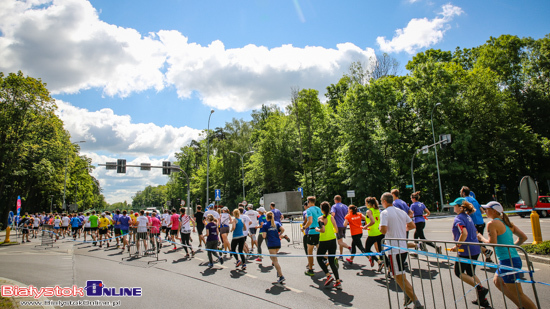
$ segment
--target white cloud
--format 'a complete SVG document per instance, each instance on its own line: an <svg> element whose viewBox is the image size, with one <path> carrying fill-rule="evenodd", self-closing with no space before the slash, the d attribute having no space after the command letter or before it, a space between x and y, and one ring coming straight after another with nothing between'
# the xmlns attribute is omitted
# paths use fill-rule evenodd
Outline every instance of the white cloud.
<svg viewBox="0 0 550 309"><path fill-rule="evenodd" d="M73 106L69 103L58 100L56 102L59 108L57 114L64 121L64 126L71 134L72 140L86 140L86 143L79 144L81 148L81 153L92 159L92 164L96 165L114 161L125 158L128 164L138 165L142 163L150 163L157 166L161 166L164 160L175 161L175 153L194 139L199 139L201 131L187 127L176 128L171 126L160 127L151 123L133 123L128 115L117 115L110 109L104 109L94 112ZM131 202L132 195L150 185L155 186L166 183L167 177L163 176L160 169L153 169L149 171L142 171L138 168L127 168L127 174L118 174L112 170L107 171L104 167L97 167L92 174L99 180L107 202L112 203L125 200Z"/></svg>
<svg viewBox="0 0 550 309"><path fill-rule="evenodd" d="M206 47L189 41L187 37L177 31L161 31L144 36L133 29L119 27L101 21L95 8L85 0L18 1L14 0L1 0L0 5L0 71L11 72L21 70L28 75L42 78L52 93L75 93L82 89L99 88L107 95L124 97L132 93L150 89L160 90L174 84L181 99L189 98L195 91L206 105L220 109L230 109L244 111L259 107L263 104L288 104L290 87L313 88L323 91L327 85L336 82L355 60L367 64L375 52L370 48L362 49L351 43L338 44L335 49L310 46L301 48L285 45L270 49L263 46L248 45L241 48L227 49L221 41L215 41Z"/></svg>
<svg viewBox="0 0 550 309"><path fill-rule="evenodd" d="M385 37L378 37L377 40L381 50L385 52L400 52L404 51L410 54L416 53L418 49L429 47L441 41L445 32L450 28L449 24L453 17L461 15L464 11L459 7L448 4L442 6L442 10L437 17L432 20L426 18L418 19L412 19L404 29L397 29L396 33L392 39L387 41Z"/></svg>

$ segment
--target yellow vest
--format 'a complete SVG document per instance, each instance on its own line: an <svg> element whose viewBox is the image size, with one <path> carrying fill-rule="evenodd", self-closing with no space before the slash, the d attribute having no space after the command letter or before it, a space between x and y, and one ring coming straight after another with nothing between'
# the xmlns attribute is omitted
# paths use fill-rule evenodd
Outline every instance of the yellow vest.
<svg viewBox="0 0 550 309"><path fill-rule="evenodd" d="M322 241L328 241L336 238L336 231L332 223L331 216L332 215L328 215L327 218L327 222L325 226L325 232L321 233L320 232L320 236L319 240Z"/></svg>

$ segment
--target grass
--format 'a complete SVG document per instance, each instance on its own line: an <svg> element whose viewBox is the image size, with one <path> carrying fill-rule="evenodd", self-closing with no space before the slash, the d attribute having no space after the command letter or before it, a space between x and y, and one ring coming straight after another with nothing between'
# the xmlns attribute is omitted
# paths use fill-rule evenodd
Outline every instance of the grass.
<svg viewBox="0 0 550 309"><path fill-rule="evenodd" d="M525 252L532 253L542 255L550 255L550 241L545 241L540 244L535 245L531 244L522 245L522 247L527 251Z"/></svg>
<svg viewBox="0 0 550 309"><path fill-rule="evenodd" d="M0 308L4 309L8 309L15 308L14 304L13 303L10 298L2 297L0 297Z"/></svg>

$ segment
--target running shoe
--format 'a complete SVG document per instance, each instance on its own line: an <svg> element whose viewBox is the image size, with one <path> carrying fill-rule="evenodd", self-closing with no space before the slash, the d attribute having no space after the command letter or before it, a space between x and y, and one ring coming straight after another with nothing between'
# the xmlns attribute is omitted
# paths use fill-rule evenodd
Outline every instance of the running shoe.
<svg viewBox="0 0 550 309"><path fill-rule="evenodd" d="M412 303L413 303L413 301L405 292L405 297L404 301L403 306L406 307Z"/></svg>
<svg viewBox="0 0 550 309"><path fill-rule="evenodd" d="M437 246L436 249L436 253L438 254L442 254L442 250L441 246Z"/></svg>
<svg viewBox="0 0 550 309"><path fill-rule="evenodd" d="M340 255L338 258L339 260L343 262L344 258L343 260L343 256Z"/></svg>
<svg viewBox="0 0 550 309"><path fill-rule="evenodd" d="M224 262L224 259L220 257L219 256L218 261L222 266Z"/></svg>
<svg viewBox="0 0 550 309"><path fill-rule="evenodd" d="M479 299L486 299L486 296L489 292L490 291L486 288L482 287L480 290L476 290L478 298Z"/></svg>
<svg viewBox="0 0 550 309"><path fill-rule="evenodd" d="M368 257L370 264L371 267L374 267L374 259L373 261L372 257Z"/></svg>
<svg viewBox="0 0 550 309"><path fill-rule="evenodd" d="M484 254L486 258L486 262L492 263L492 261L491 257L493 253L493 251L489 249L486 249Z"/></svg>
<svg viewBox="0 0 550 309"><path fill-rule="evenodd" d="M384 265L384 264L383 262L379 262L378 268L378 272L379 272L381 273L383 269Z"/></svg>
<svg viewBox="0 0 550 309"><path fill-rule="evenodd" d="M244 271L246 270L246 264L243 263L242 266L241 270L242 268L242 271Z"/></svg>
<svg viewBox="0 0 550 309"><path fill-rule="evenodd" d="M342 289L341 281L339 280L338 280L334 283L333 287L337 289Z"/></svg>
<svg viewBox="0 0 550 309"><path fill-rule="evenodd" d="M290 238L286 235L283 237L288 241L286 242L290 242Z"/></svg>
<svg viewBox="0 0 550 309"><path fill-rule="evenodd" d="M491 308L491 306L487 299L486 298L481 301L477 300L477 299L471 302L473 304L476 306L478 306L484 308Z"/></svg>
<svg viewBox="0 0 550 309"><path fill-rule="evenodd" d="M277 281L278 284L284 284L285 279L284 276L280 276Z"/></svg>
<svg viewBox="0 0 550 309"><path fill-rule="evenodd" d="M334 279L334 277L333 276L329 274L329 276L328 274L324 282L324 286L328 286Z"/></svg>
<svg viewBox="0 0 550 309"><path fill-rule="evenodd" d="M110 246L108 241L107 244L107 248L111 247Z"/></svg>
<svg viewBox="0 0 550 309"><path fill-rule="evenodd" d="M308 276L313 276L316 274L312 271L314 270L308 269L304 274Z"/></svg>
<svg viewBox="0 0 550 309"><path fill-rule="evenodd" d="M236 263L236 266L234 267L238 267L242 265L242 261L238 260Z"/></svg>
<svg viewBox="0 0 550 309"><path fill-rule="evenodd" d="M191 254L194 258L195 254L195 251L192 250L191 253Z"/></svg>
<svg viewBox="0 0 550 309"><path fill-rule="evenodd" d="M350 258L346 258L346 260L349 264L353 264L353 260Z"/></svg>
<svg viewBox="0 0 550 309"><path fill-rule="evenodd" d="M262 258L259 257L255 259L255 261L260 262L262 262Z"/></svg>
<svg viewBox="0 0 550 309"><path fill-rule="evenodd" d="M208 268L212 268L213 267L213 263L208 263Z"/></svg>
<svg viewBox="0 0 550 309"><path fill-rule="evenodd" d="M177 247L175 246L174 245L173 250L177 250Z"/></svg>

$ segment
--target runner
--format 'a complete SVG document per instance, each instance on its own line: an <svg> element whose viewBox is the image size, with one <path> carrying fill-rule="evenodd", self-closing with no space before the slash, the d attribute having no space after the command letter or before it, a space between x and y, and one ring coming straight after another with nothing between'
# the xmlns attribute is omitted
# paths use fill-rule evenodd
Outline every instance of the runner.
<svg viewBox="0 0 550 309"><path fill-rule="evenodd" d="M243 251L246 253L249 253L249 250L246 240L248 236L249 230L252 225L251 226L251 221L249 217L245 215L244 214L244 209L241 205L238 209L240 213L240 218L242 221L245 229L243 231L243 235L245 239L243 247Z"/></svg>
<svg viewBox="0 0 550 309"><path fill-rule="evenodd" d="M324 272L326 276L324 283L324 286L328 286L335 278L336 280L333 286L334 288L341 289L341 281L339 277L338 268L336 265L334 256L336 253L337 246L336 233L338 232L335 219L331 216L331 208L329 202L325 201L321 203L322 216L317 219L319 226L315 228L315 231L319 232L319 246L317 252L317 261ZM331 255L328 257L329 265L334 275L331 275L324 261L325 254Z"/></svg>
<svg viewBox="0 0 550 309"><path fill-rule="evenodd" d="M56 237L56 241L59 240L60 229L61 223L61 219L56 215L54 219L52 216L53 222L53 224Z"/></svg>
<svg viewBox="0 0 550 309"><path fill-rule="evenodd" d="M29 230L32 229L32 222L31 217L27 214L29 213L24 213L26 214L22 217L20 222L19 223L19 227L21 228L22 234L22 243L24 243L26 237L26 242L30 242L29 237Z"/></svg>
<svg viewBox="0 0 550 309"><path fill-rule="evenodd" d="M179 226L179 216L176 212L176 209L173 208L171 211L172 215L170 217L170 222L168 226L170 229L170 235L172 244L174 245L173 250L177 250L177 249L175 241L178 234Z"/></svg>
<svg viewBox="0 0 550 309"><path fill-rule="evenodd" d="M73 239L76 240L76 237L79 230L79 226L81 226L81 222L80 218L78 218L75 214L71 219L70 223L72 228Z"/></svg>
<svg viewBox="0 0 550 309"><path fill-rule="evenodd" d="M132 244L136 243L137 225L137 223L136 218L140 215L136 212L134 213L132 212L131 211L129 216L131 220L129 238Z"/></svg>
<svg viewBox="0 0 550 309"><path fill-rule="evenodd" d="M362 253L366 253L362 243L361 239L363 235L362 220L366 221L365 217L362 213L358 211L357 207L354 205L350 205L349 208L350 212L345 216L344 227L345 230L349 224L352 238L351 251L352 254L356 254L356 248L358 248ZM355 256L350 256L352 257L346 259L347 263L353 264ZM373 265L371 261L371 268Z"/></svg>
<svg viewBox="0 0 550 309"><path fill-rule="evenodd" d="M206 237L207 235L205 246L207 250L208 257L209 261L208 266L209 268L213 267L213 255L217 258L219 263L223 265L224 261L221 256L219 256L217 252L211 250L216 250L218 245L219 237L218 239L219 230L218 226L214 221L213 215L209 214L206 218L207 222L206 229Z"/></svg>
<svg viewBox="0 0 550 309"><path fill-rule="evenodd" d="M472 204L468 202L463 198L458 198L449 205L454 206L454 211L457 215L454 220L452 230L454 241L461 242L478 242L477 231L472 219L469 215L476 211ZM481 285L481 282L475 273L476 266L473 264L460 262L456 262L454 266L454 272L456 276L469 285L476 288L477 294L477 300L471 302L482 307L489 307L490 305L485 296L488 294L489 290ZM480 245L464 245L458 244L449 250L453 252L458 252L458 256L466 259L477 260L481 252Z"/></svg>
<svg viewBox="0 0 550 309"><path fill-rule="evenodd" d="M156 247L157 253L160 253L161 243L160 233L161 229L161 222L157 216L157 213L154 209L150 222L151 230L151 234L150 239L153 251Z"/></svg>
<svg viewBox="0 0 550 309"><path fill-rule="evenodd" d="M118 217L118 223L120 226L120 230L122 237L122 250L123 252L126 247L128 248L128 253L130 250L129 240L128 238L129 230L131 222L131 218L127 215L127 211L123 209L122 215Z"/></svg>
<svg viewBox="0 0 550 309"><path fill-rule="evenodd" d="M424 230L426 222L426 220L424 217L424 213L426 213L426 216L430 216L430 212L427 208L423 203L419 201L420 197L420 190L410 195L412 203L410 209L413 213L413 217L416 227L414 235L414 239L421 239L425 240ZM419 250L427 251L426 245L430 246L436 250L436 253L441 254L441 247L436 245L432 242L422 242L417 245Z"/></svg>
<svg viewBox="0 0 550 309"><path fill-rule="evenodd" d="M407 227L410 231L416 227L408 213L398 208L393 205L393 196L388 191L382 195L381 199L382 205L385 209L380 215L380 221L379 225L381 233L386 235L387 238L391 238L406 239ZM403 240L390 240L387 244L396 248L392 248L389 252L389 265L396 282L405 293L405 298L404 307L414 303L414 308L420 309L424 308L415 294L412 286L404 274L405 272L405 262L407 258L407 251L400 250L399 248L407 248L407 241Z"/></svg>
<svg viewBox="0 0 550 309"><path fill-rule="evenodd" d="M191 237L191 223L193 223L193 232L195 232L195 226L196 224L193 218L192 218L186 214L186 209L182 207L180 210L179 223L180 237L182 245L186 253L186 257L189 257L188 248L190 249L192 257L196 254L194 252L190 241Z"/></svg>
<svg viewBox="0 0 550 309"><path fill-rule="evenodd" d="M161 219L162 227L162 231L166 232L165 233L165 240L168 240L168 237L170 229L168 227L170 224L170 216L167 209L165 209Z"/></svg>
<svg viewBox="0 0 550 309"><path fill-rule="evenodd" d="M139 245L141 239L142 240L144 247L144 255L147 251L147 240L148 233L147 229L149 224L149 221L145 214L144 210L140 210L140 214L136 218L137 226L136 230L137 234L136 247L137 250L136 253L139 254L140 244Z"/></svg>
<svg viewBox="0 0 550 309"><path fill-rule="evenodd" d="M256 237L258 222L258 216L259 216L258 212L253 209L253 205L248 203L247 207L246 216L250 219L251 223L249 230L249 236L251 240L250 254L251 253L253 253L255 244L257 247L257 242Z"/></svg>
<svg viewBox="0 0 550 309"><path fill-rule="evenodd" d="M65 234L69 235L69 226L70 220L66 213L63 213L62 216L62 226L61 228L63 236L63 240L65 238Z"/></svg>
<svg viewBox="0 0 550 309"><path fill-rule="evenodd" d="M259 212L258 224L257 228L262 228L265 223L267 222L266 215L265 216L266 211L264 207L259 207L257 211ZM262 262L262 256L261 258L262 251L261 246L263 242L264 238L263 233L260 233L258 237L257 246L257 250L259 255L256 259L256 261L261 262Z"/></svg>
<svg viewBox="0 0 550 309"><path fill-rule="evenodd" d="M367 206L366 219L366 225L362 228L368 230L368 235L367 239L365 243L365 252L370 253L373 251L371 249L374 244L376 252L381 252L382 248L382 241L385 235L381 233L379 229L380 219L380 212L379 205L375 197L367 197L365 200L365 205ZM378 272L381 272L384 264L377 256L369 256L369 261L372 268L375 260L378 264Z"/></svg>
<svg viewBox="0 0 550 309"><path fill-rule="evenodd" d="M98 236L97 237L98 227L98 223L99 219L96 215L96 212L92 210L92 214L89 218L90 224L90 230L93 241L93 245L96 246L97 242L96 240Z"/></svg>
<svg viewBox="0 0 550 309"><path fill-rule="evenodd" d="M219 225L219 229L223 246L223 251L230 251L231 249L231 245L228 239L231 221L231 217L229 213L229 211L227 207L223 207L221 210L222 212L220 216ZM208 214L214 216L214 222L216 222L216 217L212 214ZM225 253L224 256L227 257L227 253ZM229 258L231 257L230 255Z"/></svg>
<svg viewBox="0 0 550 309"><path fill-rule="evenodd" d="M281 247L281 243L280 239L284 232L284 229L279 222L274 221L274 216L272 212L268 212L266 217L267 221L262 227L261 230L262 235L266 240L268 249L270 254L270 258L277 272L277 284L284 284L285 279L282 272L280 265L278 262L277 254Z"/></svg>
<svg viewBox="0 0 550 309"><path fill-rule="evenodd" d="M84 217L84 242L86 242L86 235L89 235L91 230L91 224L89 220L90 213L88 211Z"/></svg>
<svg viewBox="0 0 550 309"><path fill-rule="evenodd" d="M113 216L114 229L114 233L116 240L116 248L119 249L120 247L120 239L121 233L119 219L120 215L120 211L118 208L115 212L115 213Z"/></svg>
<svg viewBox="0 0 550 309"><path fill-rule="evenodd" d="M199 239L199 248L201 248L203 243L206 245L206 242L204 238L203 232L205 227L204 218L204 214L202 211L202 207L198 204L196 208L197 210L194 216L195 224L196 222L197 231Z"/></svg>
<svg viewBox="0 0 550 309"><path fill-rule="evenodd" d="M473 221L476 228L477 232L483 235L486 225L483 219L482 214L486 212L484 210L476 199L474 194L471 194L469 187L463 186L460 191L460 197L464 197L466 201L470 202L474 207L476 211L471 215ZM487 247L483 246L481 248L482 253L485 255L486 262L493 262L491 258L493 251L485 248Z"/></svg>
<svg viewBox="0 0 550 309"><path fill-rule="evenodd" d="M337 194L334 198L334 204L331 209L331 215L334 219L336 223L337 229L337 240L339 247L340 254L339 259L343 262L343 249L346 248L351 250L350 246L344 242L346 232L346 228L344 226L345 217L348 213L348 206L342 203L341 202L341 196Z"/></svg>
<svg viewBox="0 0 550 309"><path fill-rule="evenodd" d="M243 272L246 268L246 261L244 253L243 254L244 249L244 245L246 240L246 236L244 236L243 232L246 228L243 222L240 218L240 213L239 209L235 209L233 212L234 219L232 221L232 227L231 232L233 232L231 244L231 252L236 252L237 247L240 254L240 260L239 258L239 254L233 253L236 260L235 264L237 268L242 265Z"/></svg>
<svg viewBox="0 0 550 309"><path fill-rule="evenodd" d="M308 202L308 207L306 212L308 220L303 229L309 229L308 233L307 248L308 269L305 273L305 275L314 276L313 267L314 266L313 251L314 248L319 246L319 242L320 234L317 230L319 223L318 218L324 215L319 207L315 206L316 198L315 196L310 196L306 198ZM336 257L330 258L332 260L336 259Z"/></svg>
<svg viewBox="0 0 550 309"><path fill-rule="evenodd" d="M37 238L38 237L38 233L41 221L40 222L40 218L39 214L36 214L33 218L32 226L33 230L33 238Z"/></svg>
<svg viewBox="0 0 550 309"><path fill-rule="evenodd" d="M101 249L102 245L103 241L102 240L104 236L105 238L104 242L105 241L107 245L107 248L109 248L109 244L107 236L110 222L111 221L107 218L105 213L102 213L100 218L98 227L99 231L99 242L100 244L99 246Z"/></svg>

